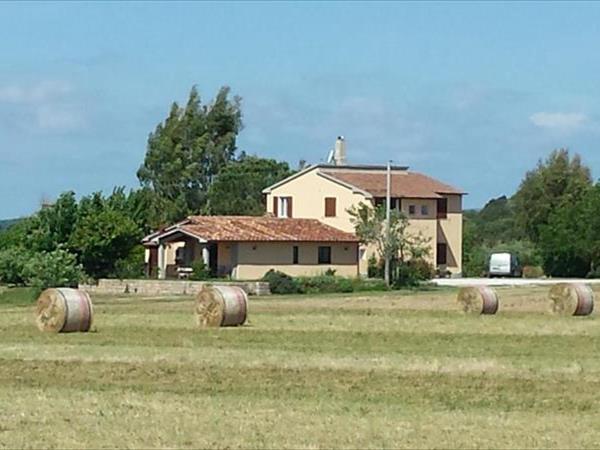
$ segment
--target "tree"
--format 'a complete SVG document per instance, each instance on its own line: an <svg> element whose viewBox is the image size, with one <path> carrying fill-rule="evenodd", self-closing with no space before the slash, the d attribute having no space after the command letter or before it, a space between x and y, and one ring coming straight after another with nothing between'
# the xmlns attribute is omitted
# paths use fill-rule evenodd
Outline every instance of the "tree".
<svg viewBox="0 0 600 450"><path fill-rule="evenodd" d="M223 168L216 177L208 190L206 212L213 215L262 215L265 211L262 190L267 187L293 174L287 163L255 156L244 156L234 162L230 163Z"/></svg>
<svg viewBox="0 0 600 450"><path fill-rule="evenodd" d="M381 259L389 258L394 263L398 263L401 267L411 260L422 260L430 254L429 240L421 234L410 233L408 229L409 223L408 219L402 212L395 210L390 211L389 228L386 232L386 211L384 206L375 207L361 202L357 205L353 205L348 211L357 236L362 243L368 245L375 245L377 252Z"/></svg>
<svg viewBox="0 0 600 450"><path fill-rule="evenodd" d="M580 156L576 154L571 158L567 149L560 149L552 152L545 162L539 161L537 168L527 173L517 192L513 197L517 224L522 228L532 242L539 242L542 228L547 225L552 214L559 208L570 203L574 203L580 200L592 186L592 182L589 168L582 164Z"/></svg>
<svg viewBox="0 0 600 450"><path fill-rule="evenodd" d="M241 99L237 96L229 98L230 89L226 86L220 89L214 101L209 105L202 105L197 89L193 86L186 106L182 108L173 102L169 116L149 135L146 155L143 164L138 171L138 177L143 187L149 189L153 194L152 220L155 227L179 220L191 213L197 213L205 207L207 192L217 173L235 157L237 135L242 128Z"/></svg>
<svg viewBox="0 0 600 450"><path fill-rule="evenodd" d="M126 260L139 243L142 236L141 230L133 220L124 213L108 206L79 217L69 243L72 250L76 252L86 273L95 278L107 277L115 275L115 268L120 260ZM98 200L92 198L91 203Z"/></svg>

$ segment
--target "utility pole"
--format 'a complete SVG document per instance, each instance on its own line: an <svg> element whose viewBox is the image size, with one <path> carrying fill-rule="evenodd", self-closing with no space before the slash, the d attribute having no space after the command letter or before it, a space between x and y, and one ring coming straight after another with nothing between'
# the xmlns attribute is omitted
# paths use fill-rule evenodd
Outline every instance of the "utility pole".
<svg viewBox="0 0 600 450"><path fill-rule="evenodd" d="M386 247L389 247L390 229L391 200L391 161L388 161L387 166L386 194L386 210L385 233ZM390 256L388 251L386 251L385 260L385 274L384 274L386 286L389 287L390 285Z"/></svg>

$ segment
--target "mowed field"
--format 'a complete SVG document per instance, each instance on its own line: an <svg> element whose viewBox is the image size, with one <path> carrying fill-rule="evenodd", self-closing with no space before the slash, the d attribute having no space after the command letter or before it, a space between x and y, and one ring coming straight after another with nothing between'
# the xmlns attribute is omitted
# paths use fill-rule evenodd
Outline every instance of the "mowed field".
<svg viewBox="0 0 600 450"><path fill-rule="evenodd" d="M455 310L455 291L448 289L430 292L251 298L250 322L245 327L210 330L195 329L191 298L148 299L95 297L95 333L40 334L35 327L32 306L0 305L0 447L76 448L125 447L363 448L372 447L514 447L600 447L600 321L595 313L588 318L556 317L546 313L546 288L498 288L502 302L497 316L465 316Z"/></svg>

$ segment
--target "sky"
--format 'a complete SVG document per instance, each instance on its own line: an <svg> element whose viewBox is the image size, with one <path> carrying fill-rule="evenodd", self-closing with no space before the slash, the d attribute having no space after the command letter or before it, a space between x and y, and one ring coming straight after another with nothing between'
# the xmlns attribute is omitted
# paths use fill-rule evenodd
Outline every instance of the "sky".
<svg viewBox="0 0 600 450"><path fill-rule="evenodd" d="M349 163L384 164L390 159L468 191L464 204L468 208L482 207L490 198L515 192L525 172L556 148L565 147L581 154L596 178L600 174L600 3L450 3L269 2L261 3L124 2L0 3L0 219L24 216L37 210L42 200L51 200L69 189L81 196L96 191L110 192L114 186L138 187L136 172L144 158L148 134L165 118L173 101L183 103L194 84L208 103L223 84L243 98L244 128L237 141L240 151L288 161L294 169L302 159L312 163L324 162L338 134L346 137Z"/></svg>

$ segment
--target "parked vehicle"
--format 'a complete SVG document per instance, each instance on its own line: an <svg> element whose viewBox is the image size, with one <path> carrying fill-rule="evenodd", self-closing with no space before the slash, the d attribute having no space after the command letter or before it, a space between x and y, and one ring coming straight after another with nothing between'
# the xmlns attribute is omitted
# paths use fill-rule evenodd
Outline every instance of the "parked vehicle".
<svg viewBox="0 0 600 450"><path fill-rule="evenodd" d="M489 269L488 271L489 277L522 277L522 268L516 255L509 253L494 253L490 256L489 263Z"/></svg>

